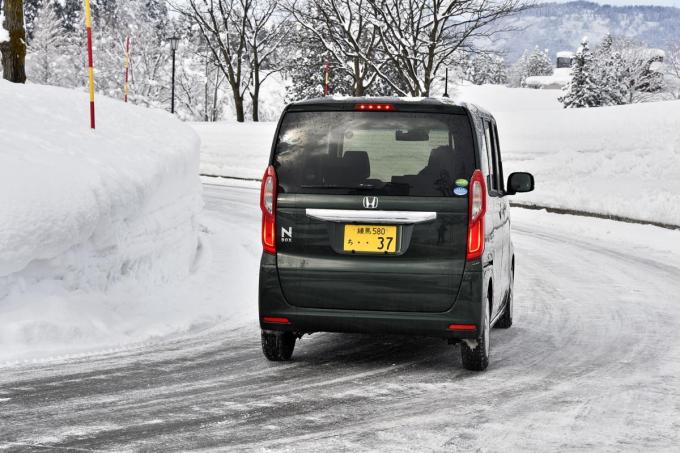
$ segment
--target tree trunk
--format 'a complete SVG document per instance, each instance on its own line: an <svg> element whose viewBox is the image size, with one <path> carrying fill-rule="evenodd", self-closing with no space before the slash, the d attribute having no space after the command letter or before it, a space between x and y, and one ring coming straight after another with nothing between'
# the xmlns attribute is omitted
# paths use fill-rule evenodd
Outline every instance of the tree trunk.
<svg viewBox="0 0 680 453"><path fill-rule="evenodd" d="M252 120L255 122L259 122L259 94L261 82L260 83L259 64L253 64L253 89L250 95L252 103ZM255 58L257 58L257 53L255 50Z"/></svg>
<svg viewBox="0 0 680 453"><path fill-rule="evenodd" d="M237 122L244 122L244 108L243 97L239 94L238 90L234 90L234 105L236 114L236 118Z"/></svg>
<svg viewBox="0 0 680 453"><path fill-rule="evenodd" d="M253 93L251 93L252 108L252 120L255 122L259 122L259 87L255 86Z"/></svg>
<svg viewBox="0 0 680 453"><path fill-rule="evenodd" d="M9 32L10 38L9 42L0 43L0 51L2 55L3 78L11 82L20 83L25 83L26 79L25 69L26 43L25 45L26 37L24 26L23 7L23 0L5 0L4 5L4 13L5 19L4 24L0 24Z"/></svg>

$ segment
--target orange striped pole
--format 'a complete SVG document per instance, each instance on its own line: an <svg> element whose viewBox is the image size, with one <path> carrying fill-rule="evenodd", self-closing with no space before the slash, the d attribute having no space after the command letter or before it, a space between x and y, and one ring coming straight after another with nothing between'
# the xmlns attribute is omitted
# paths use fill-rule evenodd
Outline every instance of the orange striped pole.
<svg viewBox="0 0 680 453"><path fill-rule="evenodd" d="M88 71L89 85L90 107L90 123L91 129L95 129L95 116L94 93L94 73L93 64L92 41L92 26L91 15L90 0L84 0L85 8L85 21L87 37L88 57Z"/></svg>
<svg viewBox="0 0 680 453"><path fill-rule="evenodd" d="M128 96L129 86L128 82L129 68L129 62L130 42L130 38L128 35L126 38L125 50L124 69L124 102L128 103Z"/></svg>

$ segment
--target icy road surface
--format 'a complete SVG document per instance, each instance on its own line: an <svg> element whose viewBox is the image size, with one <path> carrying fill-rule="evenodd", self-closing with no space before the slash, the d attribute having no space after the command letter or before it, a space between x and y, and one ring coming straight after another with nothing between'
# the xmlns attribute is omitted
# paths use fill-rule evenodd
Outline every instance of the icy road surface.
<svg viewBox="0 0 680 453"><path fill-rule="evenodd" d="M245 451L387 450L392 451L676 451L680 442L680 269L677 248L679 233L650 227L513 210L514 238L518 259L515 326L507 331L493 330L491 365L485 374L461 370L458 349L436 339L353 335L315 334L298 342L292 363L270 364L261 355L256 319L246 320L240 328L218 328L133 349L58 362L0 368L0 449L154 450L159 451L202 449ZM259 214L255 189L205 186L208 215L253 226L236 231L257 237Z"/></svg>

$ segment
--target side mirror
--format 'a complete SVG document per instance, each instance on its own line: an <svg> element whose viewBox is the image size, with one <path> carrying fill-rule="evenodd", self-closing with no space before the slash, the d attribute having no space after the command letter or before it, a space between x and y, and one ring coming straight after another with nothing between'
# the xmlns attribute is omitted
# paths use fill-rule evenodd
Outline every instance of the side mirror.
<svg viewBox="0 0 680 453"><path fill-rule="evenodd" d="M534 190L535 184L533 175L529 173L525 172L518 172L510 174L508 179L507 190L507 194L512 195L519 193L530 192Z"/></svg>

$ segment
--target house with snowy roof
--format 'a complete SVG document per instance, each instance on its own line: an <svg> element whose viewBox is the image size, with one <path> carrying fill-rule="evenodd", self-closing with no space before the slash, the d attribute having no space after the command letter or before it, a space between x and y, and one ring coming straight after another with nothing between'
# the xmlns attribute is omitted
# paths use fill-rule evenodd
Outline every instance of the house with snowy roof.
<svg viewBox="0 0 680 453"><path fill-rule="evenodd" d="M524 84L525 87L537 89L562 89L571 79L571 66L575 55L574 52L568 51L561 51L556 53L556 66L552 75L542 76L531 76L526 78Z"/></svg>

